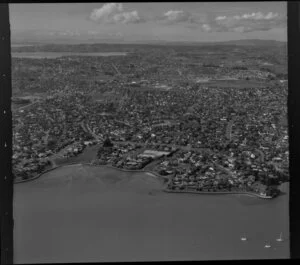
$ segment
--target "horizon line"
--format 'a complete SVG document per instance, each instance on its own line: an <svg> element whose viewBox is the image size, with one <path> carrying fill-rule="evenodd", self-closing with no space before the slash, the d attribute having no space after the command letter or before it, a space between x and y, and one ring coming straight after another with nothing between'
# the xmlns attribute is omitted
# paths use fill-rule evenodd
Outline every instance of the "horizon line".
<svg viewBox="0 0 300 265"><path fill-rule="evenodd" d="M289 41L287 40L263 39L257 39L254 38L250 39L239 39L235 40L235 39L223 41L222 40L218 41L186 41L182 40L178 41L174 40L175 41L169 40L147 40L143 41L143 40L132 41L108 40L91 40L87 39L86 41L82 40L73 40L69 41L70 43L62 43L64 42L68 42L68 41L67 39L63 39L54 41L49 40L31 41L27 40L25 41L11 40L11 44L51 44L55 45L64 44L74 45L87 44L147 44L158 43L156 44L163 43L186 43L184 44L192 43L190 44L196 43L194 44L202 43L206 44L211 43L220 43L241 42L253 41L262 42L269 42L286 43Z"/></svg>

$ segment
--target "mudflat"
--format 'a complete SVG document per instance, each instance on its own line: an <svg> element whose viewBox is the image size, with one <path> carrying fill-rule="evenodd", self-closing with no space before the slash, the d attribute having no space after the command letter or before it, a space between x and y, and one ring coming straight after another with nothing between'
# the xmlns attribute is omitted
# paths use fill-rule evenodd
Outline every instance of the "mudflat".
<svg viewBox="0 0 300 265"><path fill-rule="evenodd" d="M281 188L287 193L272 200L265 200L243 195L215 195L171 194L162 192L163 185L160 180L146 173L121 172L110 168L78 165L73 165L59 168L46 174L36 180L15 185L14 194L14 217L15 221L14 240L14 263L21 263L132 261L183 260L243 259L289 258L288 183ZM282 231L284 241L280 243L275 240ZM243 242L239 238L245 233L249 241ZM272 248L264 249L266 241L270 242Z"/></svg>

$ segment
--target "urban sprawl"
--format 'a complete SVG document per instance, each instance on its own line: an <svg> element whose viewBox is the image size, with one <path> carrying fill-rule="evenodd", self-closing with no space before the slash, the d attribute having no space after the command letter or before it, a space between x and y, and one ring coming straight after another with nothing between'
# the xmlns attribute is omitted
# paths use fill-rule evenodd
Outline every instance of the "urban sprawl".
<svg viewBox="0 0 300 265"><path fill-rule="evenodd" d="M205 46L127 45L110 45L98 44L87 47L83 45L73 46L68 51L84 52L88 51L99 52L126 52L126 55L106 56L66 56L49 59L12 58L13 86L13 173L16 180L29 179L70 159L85 155L91 147L97 150L89 162L94 165L107 165L124 170L142 170L151 172L167 180L166 191L231 192L239 191L256 193L266 197L274 197L279 194L278 185L289 180L288 165L288 156L286 47L222 45ZM20 52L49 51L65 51L65 46L48 45L16 48Z"/></svg>

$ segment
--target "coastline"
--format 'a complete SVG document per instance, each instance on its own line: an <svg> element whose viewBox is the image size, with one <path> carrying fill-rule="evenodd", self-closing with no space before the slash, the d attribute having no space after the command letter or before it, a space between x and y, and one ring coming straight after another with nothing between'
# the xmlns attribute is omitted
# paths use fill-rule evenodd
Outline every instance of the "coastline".
<svg viewBox="0 0 300 265"><path fill-rule="evenodd" d="M64 165L55 166L42 172L31 178L19 180L15 180L13 184L17 184L21 183L28 182L35 180L41 177L45 174L51 171L55 170L59 168L64 167L75 165L87 165L91 166L91 164L87 163L81 163L73 162L75 163L71 163Z"/></svg>
<svg viewBox="0 0 300 265"><path fill-rule="evenodd" d="M96 167L105 167L124 172L141 173L147 173L152 175L153 177L158 178L162 178L170 180L168 179L170 178L162 176L154 172L146 170L137 170L123 169L109 165L96 165L89 163L80 163L74 162L76 163L71 163L64 165L56 166L46 170L36 176L29 179L19 180L14 182L14 184L17 184L31 181L35 180L39 178L43 175L49 172L62 167L81 165L84 165ZM191 194L210 195L233 195L237 194L242 195L248 195L257 197L263 199L272 199L272 197L266 197L256 193L241 191L226 191L206 192L202 191L184 190L171 190L167 188L166 188L161 189L165 192L170 193L187 193Z"/></svg>
<svg viewBox="0 0 300 265"><path fill-rule="evenodd" d="M55 166L51 168L44 171L36 176L35 176L31 178L20 180L16 180L15 179L14 184L17 184L31 181L35 180L39 178L43 175L49 172L62 167L72 166L79 165L84 165L96 167L104 167L113 169L125 172L140 173L149 173L155 177L162 178L166 178L154 172L142 170L135 170L123 169L109 165L96 165L89 163L83 163L73 162L75 163L71 163L63 165Z"/></svg>
<svg viewBox="0 0 300 265"><path fill-rule="evenodd" d="M238 191L231 191L225 192L227 191L217 192L219 191L213 192L205 192L201 191L183 190L184 191L176 190L164 189L165 192L172 193L185 193L196 194L211 195L215 194L216 195L234 195L232 194L246 195L255 196L264 199L272 199L272 197L265 197L255 193Z"/></svg>

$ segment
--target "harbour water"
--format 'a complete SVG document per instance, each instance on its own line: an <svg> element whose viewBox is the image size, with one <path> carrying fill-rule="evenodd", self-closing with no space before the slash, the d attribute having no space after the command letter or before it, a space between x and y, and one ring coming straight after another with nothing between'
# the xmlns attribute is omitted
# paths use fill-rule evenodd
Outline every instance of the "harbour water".
<svg viewBox="0 0 300 265"><path fill-rule="evenodd" d="M14 196L14 217L15 221L14 240L14 262L19 263L129 261L240 259L248 259L289 258L288 184L282 185L285 194L272 200L265 200L243 195L204 195L163 193L161 180L144 173L121 172L113 169L79 165L72 165L49 172L36 180L15 185ZM263 248L267 241L271 243L270 249ZM283 242L276 241L282 231ZM247 241L241 241L241 235L247 235Z"/></svg>

